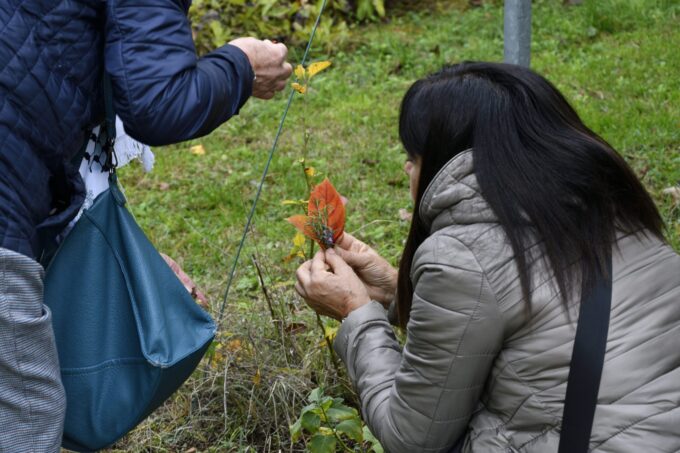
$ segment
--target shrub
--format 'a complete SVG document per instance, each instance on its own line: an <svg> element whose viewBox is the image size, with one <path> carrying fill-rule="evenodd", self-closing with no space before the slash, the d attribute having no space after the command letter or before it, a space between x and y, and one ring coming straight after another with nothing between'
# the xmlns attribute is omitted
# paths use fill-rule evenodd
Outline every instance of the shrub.
<svg viewBox="0 0 680 453"><path fill-rule="evenodd" d="M306 41L319 11L322 1L300 0L194 0L190 13L194 31L194 37L199 53L204 53L222 45L237 36L252 36L283 41L290 40L294 43ZM386 14L384 0L328 0L326 12L327 17L321 24L317 38L321 44L329 44L331 37L342 39L349 24L381 18Z"/></svg>
<svg viewBox="0 0 680 453"><path fill-rule="evenodd" d="M675 15L680 12L680 8L675 0L586 0L583 5L586 9L590 24L595 30L607 33L614 33L630 31L643 26L648 26L656 22L664 15Z"/></svg>

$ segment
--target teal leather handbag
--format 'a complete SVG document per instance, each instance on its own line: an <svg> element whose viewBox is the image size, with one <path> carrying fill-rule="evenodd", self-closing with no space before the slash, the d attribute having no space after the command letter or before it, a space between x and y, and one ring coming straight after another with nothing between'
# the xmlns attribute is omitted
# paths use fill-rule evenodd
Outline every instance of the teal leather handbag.
<svg viewBox="0 0 680 453"><path fill-rule="evenodd" d="M216 327L211 317L197 305L191 296L147 238L125 206L125 198L118 186L114 170L109 177L109 189L99 195L92 206L84 212L49 263L45 279L45 303L50 307L63 381L67 398L67 408L62 446L77 451L96 451L113 443L132 429L160 405L191 375L214 338ZM115 134L110 106L107 105L107 134Z"/></svg>

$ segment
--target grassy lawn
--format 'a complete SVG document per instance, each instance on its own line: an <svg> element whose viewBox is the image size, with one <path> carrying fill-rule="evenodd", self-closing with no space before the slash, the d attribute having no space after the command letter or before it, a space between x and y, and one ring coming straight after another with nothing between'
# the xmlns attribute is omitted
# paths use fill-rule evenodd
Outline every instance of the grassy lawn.
<svg viewBox="0 0 680 453"><path fill-rule="evenodd" d="M404 155L397 136L397 108L406 89L415 80L452 61L502 59L502 2L466 10L454 2L441 2L424 13L406 12L386 23L352 29L341 48L321 44L312 51L312 60L332 60L334 66L314 79L309 95L295 98L257 210L255 220L226 309L225 323L212 361L204 364L184 388L118 446L127 451L251 451L301 451L305 444L291 445L287 426L295 421L310 389L322 385L328 393L356 403L345 377L331 366L316 320L291 288L297 261L283 262L291 249L294 230L284 219L300 212L300 207L282 204L284 200L305 198L306 183L298 160L306 154L307 163L329 178L349 200L347 230L370 243L396 264L409 224L400 218L400 209L410 209L407 180L402 170ZM633 165L664 214L670 243L680 250L680 206L661 190L680 183L680 55L673 43L680 43L680 10L676 1L598 1L575 7L564 7L561 0L536 0L534 6L532 67L552 81L573 104L588 125L607 140ZM134 214L158 249L175 258L209 296L213 313L219 312L228 274L287 96L279 95L273 102L250 101L236 117L206 138L156 150L156 168L148 175L134 167L120 172ZM257 257L277 321L273 321L251 257ZM191 154L191 145L204 145L205 155ZM303 49L291 49L291 61L298 61ZM304 130L310 131L309 148L304 150Z"/></svg>

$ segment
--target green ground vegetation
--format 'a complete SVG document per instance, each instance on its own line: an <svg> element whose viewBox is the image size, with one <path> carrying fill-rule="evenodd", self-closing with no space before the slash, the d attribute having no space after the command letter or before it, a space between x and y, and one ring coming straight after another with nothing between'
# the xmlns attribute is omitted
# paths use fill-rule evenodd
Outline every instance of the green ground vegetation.
<svg viewBox="0 0 680 453"><path fill-rule="evenodd" d="M224 325L211 353L188 383L170 400L115 448L129 451L303 451L309 439L301 436L292 443L289 428L298 418L311 390L320 386L326 394L344 398L346 405L359 407L342 370L334 368L316 320L293 290L294 272L300 260L284 262L293 245L294 228L283 220L302 211L299 206L282 204L286 200L306 198L306 183L298 160L305 155L308 164L332 180L337 189L349 199L347 230L374 246L396 265L408 226L399 211L411 209L397 129L398 105L410 83L448 63L464 60L502 60L503 40L502 2L488 2L480 8L466 8L467 2L429 2L426 9L402 11L387 21L349 29L341 47L320 45L312 49L312 60L332 60L333 66L315 78L307 96L296 96L275 156L227 305ZM586 0L582 6L564 6L561 0L535 0L532 67L549 78L567 96L588 125L618 149L642 179L663 213L670 243L680 250L680 201L662 191L680 184L680 26L678 1L655 0ZM287 97L281 94L273 102L250 101L237 116L206 138L156 150L157 162L153 172L144 175L137 166L120 172L134 214L158 249L175 258L209 296L212 313L219 312L229 270ZM290 61L298 61L303 48L292 48ZM193 154L190 147L201 144L204 155ZM304 131L309 131L309 143L305 152ZM347 448L367 448L348 441Z"/></svg>

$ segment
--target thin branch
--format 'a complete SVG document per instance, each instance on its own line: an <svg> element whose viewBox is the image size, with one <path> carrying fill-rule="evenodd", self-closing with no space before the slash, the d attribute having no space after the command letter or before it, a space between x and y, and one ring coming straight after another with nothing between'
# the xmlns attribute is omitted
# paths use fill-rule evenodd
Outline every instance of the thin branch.
<svg viewBox="0 0 680 453"><path fill-rule="evenodd" d="M278 321L280 322L283 320L277 320L275 312L274 313L273 303L267 289L262 273L261 268L255 254L251 254L251 258L257 272L259 282L264 295L266 301L274 324Z"/></svg>

